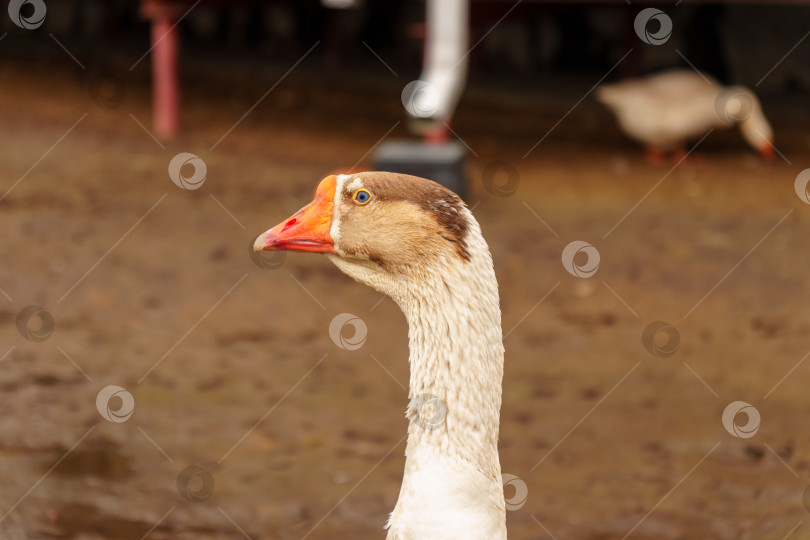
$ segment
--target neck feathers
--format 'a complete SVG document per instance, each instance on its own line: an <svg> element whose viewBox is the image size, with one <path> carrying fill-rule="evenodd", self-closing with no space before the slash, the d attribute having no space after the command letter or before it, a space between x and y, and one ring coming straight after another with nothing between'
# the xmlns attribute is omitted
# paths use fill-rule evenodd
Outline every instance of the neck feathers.
<svg viewBox="0 0 810 540"><path fill-rule="evenodd" d="M505 538L505 515L501 475L497 449L503 368L503 347L497 284L488 248L472 215L465 209L470 226L466 236L469 259L450 256L409 283L404 294L395 298L408 318L410 354L410 403L406 468L399 500L390 520L389 538L481 538L494 539Z"/></svg>
<svg viewBox="0 0 810 540"><path fill-rule="evenodd" d="M489 251L477 231L470 231L470 261L457 260L425 277L418 287L414 287L408 301L401 304L409 323L410 369L410 435L413 443L433 444L446 441L449 445L440 447L441 451L453 453L482 469L492 472L497 464L497 444L503 368L503 351L498 291ZM423 411L419 409L420 401L432 396L435 407L446 408L446 418L435 418L433 408ZM426 423L425 417L436 421ZM433 425L442 419L441 426ZM445 414L440 409L436 414Z"/></svg>

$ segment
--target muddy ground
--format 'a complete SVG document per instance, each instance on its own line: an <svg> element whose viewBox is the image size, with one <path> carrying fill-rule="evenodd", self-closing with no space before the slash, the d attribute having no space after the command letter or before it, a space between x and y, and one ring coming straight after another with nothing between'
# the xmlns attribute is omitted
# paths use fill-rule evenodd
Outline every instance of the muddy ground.
<svg viewBox="0 0 810 540"><path fill-rule="evenodd" d="M184 134L162 148L135 121L151 129L147 66L128 72L128 61L116 67L127 92L119 107L101 108L88 96L88 74L69 62L33 55L27 62L3 58L0 104L0 191L12 190L0 202L0 356L0 536L12 538L313 538L383 538L382 525L395 502L403 468L408 353L404 318L394 303L343 275L323 257L291 253L276 268L262 269L248 256L251 239L310 200L317 181L333 169L370 164L369 151L382 137L406 137L398 95L409 74L396 78L379 64L354 73L325 67L318 55L303 63L211 150L290 65L246 69L223 62L184 69ZM764 100L783 158L764 164L735 133L714 133L697 149L698 162L673 169L647 165L604 110L587 98L524 159L524 155L600 77L597 73L552 83L503 84L479 80L465 96L454 129L471 149L468 200L491 247L501 290L506 356L500 449L503 472L516 475L528 488L524 506L507 513L511 539L633 539L773 539L810 537L810 517L801 497L810 480L810 400L806 388L810 363L800 363L810 349L809 207L794 194L795 175L808 166L810 111L801 97ZM181 191L167 177L168 162L179 152L197 153L207 164L206 183L197 191ZM561 250L574 239L593 243L602 258L597 274L587 279L574 277L561 266ZM368 339L359 350L339 350L327 334L331 318L347 311L367 323ZM134 396L135 412L124 423L106 421L96 408L96 397L106 385L120 385ZM725 430L720 417L728 403L749 402L762 416L754 437L738 439ZM24 339L17 328L18 313L27 305L43 305L55 320L52 335L40 343ZM481 182L483 168L498 159L515 166L521 181L511 196L492 195ZM678 331L677 350L667 358L651 355L641 335L653 321L666 321ZM189 466L186 496L178 492L179 473Z"/></svg>

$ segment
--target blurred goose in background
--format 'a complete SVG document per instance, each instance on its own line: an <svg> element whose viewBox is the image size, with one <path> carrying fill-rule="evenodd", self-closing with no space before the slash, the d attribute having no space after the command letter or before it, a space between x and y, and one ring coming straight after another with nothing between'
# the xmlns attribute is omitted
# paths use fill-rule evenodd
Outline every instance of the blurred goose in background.
<svg viewBox="0 0 810 540"><path fill-rule="evenodd" d="M388 540L506 540L505 503L497 448L504 356L498 290L491 255L476 220L459 197L436 182L382 171L327 176L319 185L312 203L256 239L253 250L283 250L323 253L347 275L391 297L401 308L409 323L410 402L406 414L409 420L405 469L398 500L388 522Z"/></svg>
<svg viewBox="0 0 810 540"><path fill-rule="evenodd" d="M648 161L659 164L665 161L668 154L675 152L684 152L686 141L704 136L710 129L738 127L744 139L766 159L773 158L773 130L764 115L758 99L751 90L739 86L725 87L711 77L687 70L674 70L658 74L600 86L596 91L596 98L610 108L616 116L620 127L628 136L646 145Z"/></svg>

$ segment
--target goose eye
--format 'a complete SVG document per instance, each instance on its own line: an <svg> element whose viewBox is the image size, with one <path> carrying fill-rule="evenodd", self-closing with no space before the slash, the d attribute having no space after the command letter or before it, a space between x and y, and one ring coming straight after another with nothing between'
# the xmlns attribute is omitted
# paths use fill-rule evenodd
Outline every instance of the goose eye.
<svg viewBox="0 0 810 540"><path fill-rule="evenodd" d="M359 189L354 193L353 198L354 202L359 205L363 205L367 204L370 200L371 196L370 192L365 189Z"/></svg>

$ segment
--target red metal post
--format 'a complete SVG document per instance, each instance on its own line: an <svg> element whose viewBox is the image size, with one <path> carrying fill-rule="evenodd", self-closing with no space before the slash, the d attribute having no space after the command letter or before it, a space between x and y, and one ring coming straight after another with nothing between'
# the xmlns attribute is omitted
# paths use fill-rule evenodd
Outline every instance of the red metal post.
<svg viewBox="0 0 810 540"><path fill-rule="evenodd" d="M177 135L179 127L179 87L177 67L178 47L178 41L176 28L173 19L163 14L152 20L151 29L152 53L153 99L153 117L154 127L157 137L164 139L172 138Z"/></svg>
<svg viewBox="0 0 810 540"><path fill-rule="evenodd" d="M151 21L151 58L153 85L153 126L157 136L162 139L169 139L177 135L179 128L179 92L178 69L178 33L175 25L181 13L187 8L182 0L141 0L141 14Z"/></svg>

